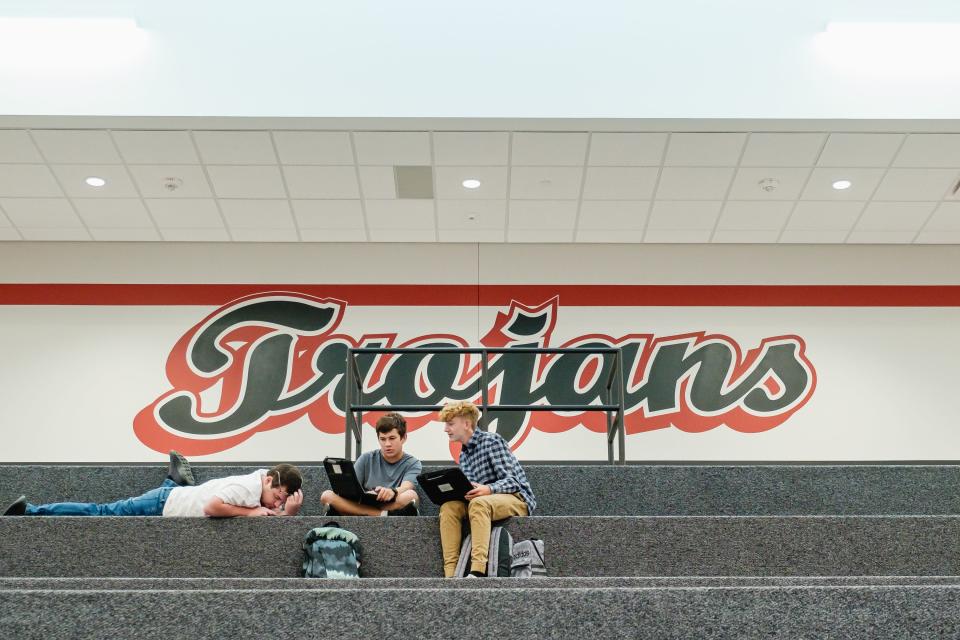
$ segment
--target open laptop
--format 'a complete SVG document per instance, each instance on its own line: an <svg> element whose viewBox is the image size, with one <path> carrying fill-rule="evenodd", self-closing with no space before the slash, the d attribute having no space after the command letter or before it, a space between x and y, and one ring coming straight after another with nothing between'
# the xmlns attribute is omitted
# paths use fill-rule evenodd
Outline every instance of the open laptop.
<svg viewBox="0 0 960 640"><path fill-rule="evenodd" d="M446 502L456 500L463 500L466 493L473 489L472 483L468 480L459 467L453 467L444 469L422 473L417 476L418 483L433 503L440 505Z"/></svg>
<svg viewBox="0 0 960 640"><path fill-rule="evenodd" d="M358 480L353 462L347 459L327 457L322 461L332 489L335 493L347 500L370 506L380 507L388 502L378 501L376 492L365 490Z"/></svg>

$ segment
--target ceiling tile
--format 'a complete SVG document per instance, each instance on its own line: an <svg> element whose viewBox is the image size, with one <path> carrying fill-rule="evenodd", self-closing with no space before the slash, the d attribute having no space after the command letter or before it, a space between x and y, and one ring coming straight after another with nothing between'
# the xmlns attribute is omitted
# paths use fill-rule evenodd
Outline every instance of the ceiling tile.
<svg viewBox="0 0 960 640"><path fill-rule="evenodd" d="M598 200L608 199L615 200L637 200L648 199L652 196L659 170L655 168L627 167L588 167L584 188L583 197Z"/></svg>
<svg viewBox="0 0 960 640"><path fill-rule="evenodd" d="M573 241L573 229L524 229L512 228L507 231L507 241L519 243L569 243Z"/></svg>
<svg viewBox="0 0 960 640"><path fill-rule="evenodd" d="M934 201L942 199L954 185L960 173L956 170L938 169L890 169L874 195L874 200L895 201Z"/></svg>
<svg viewBox="0 0 960 640"><path fill-rule="evenodd" d="M370 229L371 242L437 242L437 235L435 231L431 229L412 229L408 228L398 229Z"/></svg>
<svg viewBox="0 0 960 640"><path fill-rule="evenodd" d="M713 230L723 202L691 201L656 201L652 204L648 229L661 229L676 230L699 229ZM707 238L705 242L709 240L709 232Z"/></svg>
<svg viewBox="0 0 960 640"><path fill-rule="evenodd" d="M847 238L846 242L852 244L907 244L911 243L916 235L916 231L858 231L854 230Z"/></svg>
<svg viewBox="0 0 960 640"><path fill-rule="evenodd" d="M280 162L284 164L348 165L352 165L354 161L353 151L348 132L284 131L274 131L273 136Z"/></svg>
<svg viewBox="0 0 960 640"><path fill-rule="evenodd" d="M264 229L279 230L286 229L295 230L295 227L288 200L250 200L220 199L220 207L224 218L229 228L233 231L240 229ZM233 232L234 239L241 239Z"/></svg>
<svg viewBox="0 0 960 640"><path fill-rule="evenodd" d="M172 228L166 229L161 229L161 233L165 241L192 242L215 242L230 241L230 236L225 229L210 229L192 228L180 229Z"/></svg>
<svg viewBox="0 0 960 640"><path fill-rule="evenodd" d="M269 133L265 131L194 131L193 134L203 162L207 164L230 165L269 165L276 164L277 160Z"/></svg>
<svg viewBox="0 0 960 640"><path fill-rule="evenodd" d="M55 197L62 196L62 192L48 167L41 165L27 165L5 164L0 166L0 197Z"/></svg>
<svg viewBox="0 0 960 640"><path fill-rule="evenodd" d="M780 229L717 229L710 241L714 243L759 244L777 243L780 233Z"/></svg>
<svg viewBox="0 0 960 640"><path fill-rule="evenodd" d="M480 230L503 229L505 225L506 205L505 200L437 200L439 229ZM501 242L503 237L501 233Z"/></svg>
<svg viewBox="0 0 960 640"><path fill-rule="evenodd" d="M576 220L577 206L576 201L557 201L553 200L541 201L533 200L529 201L514 201L510 203L509 220L509 229L573 229Z"/></svg>
<svg viewBox="0 0 960 640"><path fill-rule="evenodd" d="M737 170L728 198L736 200L793 200L797 199L810 172L808 168L795 168L770 167L766 168L742 168ZM776 188L770 191L764 190L761 181L772 179L777 181Z"/></svg>
<svg viewBox="0 0 960 640"><path fill-rule="evenodd" d="M774 231L777 235L793 209L794 203L786 201L736 201L730 200L725 203L718 225L718 230L748 230L760 232Z"/></svg>
<svg viewBox="0 0 960 640"><path fill-rule="evenodd" d="M114 146L109 134L105 131L99 130L90 131L70 130L32 130L32 136L47 162L51 164L66 164L70 163L93 164L120 164L122 161Z"/></svg>
<svg viewBox="0 0 960 640"><path fill-rule="evenodd" d="M292 228L277 229L261 228L254 229L248 228L232 228L231 233L233 240L239 242L298 242L299 240L296 229Z"/></svg>
<svg viewBox="0 0 960 640"><path fill-rule="evenodd" d="M125 167L121 165L52 165L52 169L67 195L73 198L138 198L139 194ZM100 187L94 187L86 184L85 180L90 177L98 177L106 180L106 184Z"/></svg>
<svg viewBox="0 0 960 640"><path fill-rule="evenodd" d="M802 195L803 200L869 200L883 176L884 169L846 168L818 168L813 170ZM852 184L849 188L841 190L834 189L832 185L839 180L849 180Z"/></svg>
<svg viewBox="0 0 960 640"><path fill-rule="evenodd" d="M157 225L163 229L187 229L224 228L224 223L213 199L146 199L145 202Z"/></svg>
<svg viewBox="0 0 960 640"><path fill-rule="evenodd" d="M15 228L9 227L11 228L0 228L0 241L20 241L24 239L19 232Z"/></svg>
<svg viewBox="0 0 960 640"><path fill-rule="evenodd" d="M0 205L6 213L10 221L19 228L78 228L83 226L82 222L70 205L69 201L63 198L53 199L41 199L24 198L20 199L6 199L0 200Z"/></svg>
<svg viewBox="0 0 960 640"><path fill-rule="evenodd" d="M575 237L575 241L581 243L638 243L643 242L644 234L643 229L630 229L618 230L585 228L581 228L576 231Z"/></svg>
<svg viewBox="0 0 960 640"><path fill-rule="evenodd" d="M791 244L837 244L845 242L848 232L845 230L821 230L799 229L786 229L780 237L780 243Z"/></svg>
<svg viewBox="0 0 960 640"><path fill-rule="evenodd" d="M356 200L292 200L295 218L300 229L351 229L364 231L364 219L360 201Z"/></svg>
<svg viewBox="0 0 960 640"><path fill-rule="evenodd" d="M575 200L579 198L581 182L583 172L581 168L558 167L512 167L511 174L510 197L520 199L568 199Z"/></svg>
<svg viewBox="0 0 960 640"><path fill-rule="evenodd" d="M587 139L587 133L556 133L534 132L519 132L513 134L511 161L512 166L583 166L586 157Z"/></svg>
<svg viewBox="0 0 960 640"><path fill-rule="evenodd" d="M365 198L380 199L392 199L397 198L396 181L395 174L393 166L361 166L359 170L360 182L362 193Z"/></svg>
<svg viewBox="0 0 960 640"><path fill-rule="evenodd" d="M121 199L78 199L74 201L74 205L79 215L91 232L94 228L103 229L117 229L146 228L153 229L153 222L149 216L142 202L138 199ZM94 239L99 239L94 233Z"/></svg>
<svg viewBox="0 0 960 640"><path fill-rule="evenodd" d="M953 231L924 231L918 234L914 242L916 244L960 244L960 229Z"/></svg>
<svg viewBox="0 0 960 640"><path fill-rule="evenodd" d="M734 168L664 168L661 175L656 194L656 198L660 200L722 200L725 196L734 174Z"/></svg>
<svg viewBox="0 0 960 640"><path fill-rule="evenodd" d="M39 152L26 131L20 130L0 130L0 163L43 163L44 161Z"/></svg>
<svg viewBox="0 0 960 640"><path fill-rule="evenodd" d="M827 142L817 162L818 166L833 167L885 167L889 165L903 140L904 136L900 134L848 133L831 133L828 138Z"/></svg>
<svg viewBox="0 0 960 640"><path fill-rule="evenodd" d="M864 202L823 202L806 201L797 203L787 226L787 230L849 230L857 219L864 207Z"/></svg>
<svg viewBox="0 0 960 640"><path fill-rule="evenodd" d="M95 241L128 241L132 242L151 241L158 241L162 238L153 226L149 228L90 228L89 231Z"/></svg>
<svg viewBox="0 0 960 640"><path fill-rule="evenodd" d="M279 167L274 166L233 166L211 165L206 168L216 196L223 198L287 198ZM291 167L295 170L303 168L314 169L314 167Z"/></svg>
<svg viewBox="0 0 960 640"><path fill-rule="evenodd" d="M670 137L664 163L667 166L733 167L737 165L741 151L746 140L746 134L740 133L674 133Z"/></svg>
<svg viewBox="0 0 960 640"><path fill-rule="evenodd" d="M143 197L148 198L199 198L210 197L212 193L202 167L192 165L143 165L128 167ZM173 191L164 186L171 180L179 180L179 186Z"/></svg>
<svg viewBox="0 0 960 640"><path fill-rule="evenodd" d="M644 166L653 167L660 166L668 135L664 133L594 133L591 137L588 164L594 166Z"/></svg>
<svg viewBox="0 0 960 640"><path fill-rule="evenodd" d="M283 171L291 198L353 199L359 198L359 186L354 166L284 166Z"/></svg>
<svg viewBox="0 0 960 640"><path fill-rule="evenodd" d="M644 238L644 242L649 243L688 243L692 244L709 243L711 234L711 229L667 229L651 228L647 230Z"/></svg>
<svg viewBox="0 0 960 640"><path fill-rule="evenodd" d="M465 167L437 167L435 171L435 196L440 199L478 199L497 200L506 198L507 190L507 168L501 167L463 166ZM480 187L473 189L465 188L462 183L467 179L475 179L481 182Z"/></svg>
<svg viewBox="0 0 960 640"><path fill-rule="evenodd" d="M960 203L951 203L941 203L933 215L928 221L924 227L924 231L960 231ZM9 214L9 208L7 210Z"/></svg>
<svg viewBox="0 0 960 640"><path fill-rule="evenodd" d="M749 138L739 165L746 167L806 167L814 165L827 135L820 133L752 133Z"/></svg>
<svg viewBox="0 0 960 640"><path fill-rule="evenodd" d="M501 229L478 229L474 230L446 229L440 228L439 233L439 242L460 243L505 243L505 230Z"/></svg>
<svg viewBox="0 0 960 640"><path fill-rule="evenodd" d="M433 200L365 200L367 219L370 229L388 229L434 230L435 226L434 207Z"/></svg>
<svg viewBox="0 0 960 640"><path fill-rule="evenodd" d="M185 131L113 131L112 136L125 161L130 164L199 164L199 159L189 133Z"/></svg>
<svg viewBox="0 0 960 640"><path fill-rule="evenodd" d="M579 229L611 230L618 231L641 230L645 227L650 206L650 201L595 201L585 200L581 203L578 225Z"/></svg>
<svg viewBox="0 0 960 640"><path fill-rule="evenodd" d="M433 136L436 165L441 166L504 166L508 164L509 141L509 134L505 132L435 132Z"/></svg>
<svg viewBox="0 0 960 640"><path fill-rule="evenodd" d="M307 242L366 242L367 238L365 230L361 229L301 229L300 233L302 241Z"/></svg>
<svg viewBox="0 0 960 640"><path fill-rule="evenodd" d="M907 138L896 157L892 166L901 167L935 167L960 168L960 134L910 134Z"/></svg>
<svg viewBox="0 0 960 640"><path fill-rule="evenodd" d="M413 165L422 166L432 164L431 159L429 134L425 132L358 132L353 135L357 153L358 163L362 165Z"/></svg>
<svg viewBox="0 0 960 640"><path fill-rule="evenodd" d="M856 226L857 231L910 231L915 232L921 228L930 216L937 204L915 202L911 203L895 202L870 202L866 207Z"/></svg>
<svg viewBox="0 0 960 640"><path fill-rule="evenodd" d="M87 241L92 239L86 228L25 228L21 227L19 230L24 239L30 241Z"/></svg>

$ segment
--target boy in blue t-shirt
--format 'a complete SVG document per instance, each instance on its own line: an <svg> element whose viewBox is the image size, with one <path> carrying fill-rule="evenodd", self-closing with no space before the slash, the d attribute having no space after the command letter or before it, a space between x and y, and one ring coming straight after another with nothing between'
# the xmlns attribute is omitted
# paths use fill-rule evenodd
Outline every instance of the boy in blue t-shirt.
<svg viewBox="0 0 960 640"><path fill-rule="evenodd" d="M330 489L321 493L321 502L327 506L327 514L358 515L418 515L416 504L417 496L415 488L416 478L423 468L420 461L412 455L403 452L403 445L406 440L406 421L400 414L392 412L384 415L376 423L379 449L361 454L354 464L358 480L364 489L376 491L382 504L379 508L361 504L343 498Z"/></svg>

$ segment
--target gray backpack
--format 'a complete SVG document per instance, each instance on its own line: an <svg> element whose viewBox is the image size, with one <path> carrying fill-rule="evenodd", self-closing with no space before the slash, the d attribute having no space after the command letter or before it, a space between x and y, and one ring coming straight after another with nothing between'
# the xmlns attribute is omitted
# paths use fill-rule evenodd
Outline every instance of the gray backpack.
<svg viewBox="0 0 960 640"><path fill-rule="evenodd" d="M540 539L521 540L513 544L511 568L510 573L511 577L527 578L536 577L546 577L547 573L544 558L544 542Z"/></svg>
<svg viewBox="0 0 960 640"><path fill-rule="evenodd" d="M511 534L505 527L495 526L491 529L486 576L491 577L509 577L511 573L513 543ZM463 540L456 570L454 576L460 578L465 577L469 574L471 565L472 535L468 534Z"/></svg>

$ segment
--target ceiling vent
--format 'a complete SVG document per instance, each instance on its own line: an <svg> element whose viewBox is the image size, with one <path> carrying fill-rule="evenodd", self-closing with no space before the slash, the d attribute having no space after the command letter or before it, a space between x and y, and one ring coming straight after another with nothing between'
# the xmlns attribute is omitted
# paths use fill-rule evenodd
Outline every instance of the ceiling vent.
<svg viewBox="0 0 960 640"><path fill-rule="evenodd" d="M432 199L434 195L433 175L432 166L395 166L394 170L397 195L398 199Z"/></svg>

